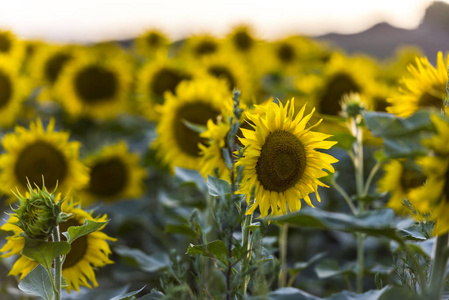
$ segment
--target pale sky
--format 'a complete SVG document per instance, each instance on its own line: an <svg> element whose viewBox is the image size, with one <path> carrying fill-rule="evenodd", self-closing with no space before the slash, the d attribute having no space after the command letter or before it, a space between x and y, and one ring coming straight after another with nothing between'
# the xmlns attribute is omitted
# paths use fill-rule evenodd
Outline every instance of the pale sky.
<svg viewBox="0 0 449 300"><path fill-rule="evenodd" d="M244 23L252 26L259 38L272 39L294 34L318 35L330 32L353 33L366 29L381 21L386 21L395 26L410 29L417 27L424 14L424 9L431 4L432 0L377 0L373 1L353 0L211 0L91 0L66 1L62 0L0 0L0 28L10 29L22 38L41 38L49 41L72 42L87 42L134 37L151 28L156 28L164 32L173 39L183 38L193 33L207 33L219 36L228 32L232 26Z"/></svg>

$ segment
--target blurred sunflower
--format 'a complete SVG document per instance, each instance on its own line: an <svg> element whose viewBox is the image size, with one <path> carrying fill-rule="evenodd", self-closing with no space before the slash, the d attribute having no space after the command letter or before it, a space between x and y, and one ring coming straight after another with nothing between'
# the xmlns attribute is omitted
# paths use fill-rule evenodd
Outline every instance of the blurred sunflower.
<svg viewBox="0 0 449 300"><path fill-rule="evenodd" d="M380 192L389 192L391 196L387 206L393 209L400 214L409 214L409 209L404 206L403 199L409 199L408 195L411 190L423 186L426 179L420 167L412 161L407 160L391 160L390 162L384 165L384 175L378 182L378 188Z"/></svg>
<svg viewBox="0 0 449 300"><path fill-rule="evenodd" d="M196 59L200 59L209 56L207 55L217 54L220 50L220 43L215 37L208 35L193 35L186 39L180 53L180 56L190 58Z"/></svg>
<svg viewBox="0 0 449 300"><path fill-rule="evenodd" d="M198 169L201 158L199 143L206 143L206 139L202 138L198 132L188 126L185 121L195 125L206 126L209 119L215 122L219 116L229 115L232 111L233 107L232 96L226 81L217 79L212 77L204 77L204 78L181 82L176 89L176 95L171 93L166 93L166 101L162 107L161 112L164 117L160 121L157 127L158 136L154 145L158 150L158 155L164 162L172 167L178 166L183 168Z"/></svg>
<svg viewBox="0 0 449 300"><path fill-rule="evenodd" d="M158 50L168 48L170 42L168 38L165 34L160 31L156 30L150 30L145 32L141 35L136 38L134 45L136 52L142 55L149 57L153 56Z"/></svg>
<svg viewBox="0 0 449 300"><path fill-rule="evenodd" d="M73 289L79 292L79 286L85 286L91 289L90 281L94 287L98 286L95 275L94 269L113 263L108 257L112 253L107 242L117 240L110 237L101 231L104 227L94 232L76 239L71 245L71 250L66 256L62 266L62 275L66 281L68 286L66 288L69 292ZM80 226L84 224L85 220L90 220L98 222L104 222L108 220L106 215L95 218L90 214L78 207L72 202L65 201L62 205L62 211L68 214L73 214L73 217L59 225L61 240L66 240L65 236L61 234L72 226ZM14 236L6 238L7 242L0 250L4 254L0 257L9 257L13 255L20 255L25 243L25 239L21 234L23 230L14 224L18 219L15 214L11 214L9 220L0 229L14 232ZM19 276L21 280L31 271L36 267L38 263L23 256L21 256L14 264L8 275Z"/></svg>
<svg viewBox="0 0 449 300"><path fill-rule="evenodd" d="M388 109L389 112L401 117L405 118L410 116L419 109L426 108L446 112L446 108L443 100L446 95L446 85L448 78L447 67L449 63L449 55L444 63L442 51L437 54L437 63L436 68L430 64L426 57L422 57L416 58L416 66L411 64L407 67L411 77L402 78L402 84L399 88L399 95L388 99L391 105Z"/></svg>
<svg viewBox="0 0 449 300"><path fill-rule="evenodd" d="M449 230L449 216L447 212L449 211L449 121L446 116L439 116L435 114L430 117L436 129L436 134L431 138L423 140L423 144L432 150L430 155L418 159L418 162L422 167L423 172L426 177L426 181L423 187L410 191L409 196L410 200L417 210L423 213L430 213L429 218L435 222L433 234L437 236L447 233Z"/></svg>
<svg viewBox="0 0 449 300"><path fill-rule="evenodd" d="M55 88L59 99L69 115L76 118L82 116L101 119L108 119L113 118L127 109L129 104L128 100L132 81L131 70L129 70L127 62L123 62L119 57L113 57L101 58L94 55L90 56L86 55L76 60L65 68Z"/></svg>
<svg viewBox="0 0 449 300"><path fill-rule="evenodd" d="M244 25L235 27L228 35L226 39L225 44L230 46L233 51L240 54L248 54L252 52L256 45L257 41L254 37L249 27Z"/></svg>
<svg viewBox="0 0 449 300"><path fill-rule="evenodd" d="M115 200L136 198L143 194L143 180L146 175L145 169L138 165L140 158L137 154L129 152L126 142L121 142L117 144L105 147L97 154L88 157L84 159L84 164L90 168L90 179L88 187L84 191L82 203L84 205L90 204L96 200L100 199L107 202L111 202Z"/></svg>
<svg viewBox="0 0 449 300"><path fill-rule="evenodd" d="M29 90L24 78L21 76L19 71L20 67L18 62L10 58L2 57L0 55L0 126L5 127L13 125L17 117L22 111L22 104L26 97Z"/></svg>
<svg viewBox="0 0 449 300"><path fill-rule="evenodd" d="M22 60L25 54L25 50L23 41L19 40L15 35L15 34L10 31L6 30L0 30L0 57L5 56L9 58L9 59L13 59L18 61Z"/></svg>
<svg viewBox="0 0 449 300"><path fill-rule="evenodd" d="M294 99L286 103L285 108L282 104L270 103L264 110L266 114L263 118L256 114L248 114L248 118L253 124L254 131L242 129L243 136L240 140L246 148L244 157L236 163L244 167L242 183L238 192L246 195L248 205L254 188L255 202L247 211L247 215L251 213L259 206L261 217L267 216L271 206L271 215L301 210L301 199L305 200L308 205L313 206L309 197L309 193L314 193L320 202L317 186L327 186L317 179L329 175L324 169L330 172L335 172L331 164L339 161L327 154L318 151L315 149L328 149L337 143L333 141L325 141L330 135L311 131L318 123L306 129L306 125L312 116L313 112L304 117L305 105L296 116L294 116Z"/></svg>
<svg viewBox="0 0 449 300"><path fill-rule="evenodd" d="M59 191L66 192L71 189L78 190L82 188L87 184L89 179L88 170L78 159L80 143L75 141L69 142L69 134L65 132L58 132L54 131L55 119L51 119L45 131L41 121L39 120L30 123L30 130L17 126L14 133L5 134L2 145L6 152L0 155L0 189L4 194L9 195L17 188L23 195L27 190L27 177L30 182L42 187L42 176L45 176L45 183L48 189L53 190L57 183Z"/></svg>
<svg viewBox="0 0 449 300"><path fill-rule="evenodd" d="M191 80L194 76L183 67L179 61L170 59L165 56L157 56L159 58L146 64L140 71L138 75L137 90L139 95L137 109L150 120L157 121L160 119L161 115L158 110L160 105L164 104L164 92L170 92L175 95L176 88L181 81L186 80Z"/></svg>

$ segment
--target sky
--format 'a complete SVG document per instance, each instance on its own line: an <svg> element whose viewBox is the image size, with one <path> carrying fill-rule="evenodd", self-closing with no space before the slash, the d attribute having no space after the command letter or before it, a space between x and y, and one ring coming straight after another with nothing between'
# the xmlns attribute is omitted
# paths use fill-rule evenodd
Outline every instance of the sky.
<svg viewBox="0 0 449 300"><path fill-rule="evenodd" d="M412 29L418 26L426 8L431 4L432 0L358 0L227 0L223 1L211 0L81 0L72 1L56 0L0 0L0 28L11 30L19 36L28 39L42 39L55 42L91 42L130 38L141 34L146 30L154 28L159 29L173 39L183 38L189 35L206 33L221 36L226 34L234 26L241 24L250 25L258 37L266 39L276 39L291 34L320 35L331 32L344 33L355 33L366 29L379 22L385 21L397 27Z"/></svg>

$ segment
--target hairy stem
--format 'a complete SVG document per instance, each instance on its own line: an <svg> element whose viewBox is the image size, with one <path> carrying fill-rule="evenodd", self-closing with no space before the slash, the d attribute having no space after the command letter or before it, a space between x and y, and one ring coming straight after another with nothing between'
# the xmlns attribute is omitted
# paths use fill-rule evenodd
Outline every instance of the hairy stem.
<svg viewBox="0 0 449 300"><path fill-rule="evenodd" d="M448 232L446 234L439 236L436 241L434 261L432 267L430 282L427 288L427 295L429 300L441 299L444 287L444 282L447 262L448 260Z"/></svg>
<svg viewBox="0 0 449 300"><path fill-rule="evenodd" d="M54 261L55 271L55 300L59 300L61 299L61 295L62 269L62 265L61 256L58 255L55 259ZM60 241L59 232L59 226L55 226L53 230L53 239L56 243Z"/></svg>
<svg viewBox="0 0 449 300"><path fill-rule="evenodd" d="M288 286L287 285L288 270L287 265L287 251L288 229L288 224L286 223L280 227L279 244L280 251L281 267L281 271L279 275L278 287L280 288Z"/></svg>

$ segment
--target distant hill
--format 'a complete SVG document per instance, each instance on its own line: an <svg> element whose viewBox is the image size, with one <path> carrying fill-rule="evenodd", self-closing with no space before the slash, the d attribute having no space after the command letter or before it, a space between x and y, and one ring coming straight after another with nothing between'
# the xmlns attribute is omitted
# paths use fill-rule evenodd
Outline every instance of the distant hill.
<svg viewBox="0 0 449 300"><path fill-rule="evenodd" d="M346 35L333 33L315 37L316 39L328 41L332 44L341 48L350 53L362 52L380 58L385 58L393 55L396 49L401 46L408 45L414 45L420 47L424 52L430 61L434 62L438 51L449 52L449 4L439 1L435 1L429 6L421 23L416 29L410 30L397 28L387 23L379 23L365 31L359 33Z"/></svg>

